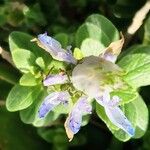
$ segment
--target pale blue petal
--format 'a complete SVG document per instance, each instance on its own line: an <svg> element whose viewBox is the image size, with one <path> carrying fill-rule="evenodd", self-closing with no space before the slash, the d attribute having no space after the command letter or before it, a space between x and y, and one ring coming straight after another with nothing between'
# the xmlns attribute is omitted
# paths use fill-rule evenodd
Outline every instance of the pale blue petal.
<svg viewBox="0 0 150 150"><path fill-rule="evenodd" d="M50 54L52 53L56 54L61 51L61 44L56 40L49 36L47 36L47 33L42 34L38 35L38 39L40 42L46 49Z"/></svg>
<svg viewBox="0 0 150 150"><path fill-rule="evenodd" d="M107 105L111 107L115 107L120 105L119 104L121 100L118 96L113 96L111 100L109 101Z"/></svg>
<svg viewBox="0 0 150 150"><path fill-rule="evenodd" d="M113 96L111 100L110 98L110 94L108 89L107 91L104 92L103 96L95 98L97 102L98 103L104 107L106 114L112 123L123 130L131 136L135 135L134 134L134 128L133 128L131 123L130 122L126 117L122 111L119 107L118 104L119 106L120 98L117 96Z"/></svg>
<svg viewBox="0 0 150 150"><path fill-rule="evenodd" d="M62 92L54 92L48 95L44 100L40 107L38 112L39 118L43 118L44 117L57 106L60 104L65 104L66 106L66 102L67 104L70 98L70 96L68 92L66 91Z"/></svg>
<svg viewBox="0 0 150 150"><path fill-rule="evenodd" d="M38 112L39 118L44 118L47 114L49 112L56 106L49 103L48 104L42 103L42 106L41 104L40 108Z"/></svg>
<svg viewBox="0 0 150 150"><path fill-rule="evenodd" d="M113 62L111 63L115 63L115 62L117 59L117 55L115 55L110 52L105 52L102 57L103 58L108 61Z"/></svg>
<svg viewBox="0 0 150 150"><path fill-rule="evenodd" d="M69 126L72 132L75 134L79 131L81 126L82 120L82 114L79 113L75 114L71 113L71 115L69 121Z"/></svg>
<svg viewBox="0 0 150 150"><path fill-rule="evenodd" d="M80 111L82 114L82 115L85 114L91 114L92 110L92 106L88 103L88 97L86 96L82 96L82 98L81 96L77 102L76 106L76 110Z"/></svg>
<svg viewBox="0 0 150 150"><path fill-rule="evenodd" d="M105 107L105 111L107 115L111 122L119 128L120 128L125 131L125 132L131 136L134 136L135 132L135 130L130 122L126 117L122 111L119 107L106 107L105 105L104 109Z"/></svg>
<svg viewBox="0 0 150 150"><path fill-rule="evenodd" d="M106 90L102 93L104 94L100 97L96 97L95 99L97 102L98 103L103 106L107 105L110 101L110 94L109 90Z"/></svg>
<svg viewBox="0 0 150 150"><path fill-rule="evenodd" d="M59 84L63 84L68 82L68 78L67 75L64 75L59 74L55 75L50 75L43 81L43 85L46 86L54 85Z"/></svg>
<svg viewBox="0 0 150 150"><path fill-rule="evenodd" d="M68 46L67 49L68 50L64 50L61 45L58 41L49 36L47 36L47 33L42 34L38 35L38 39L40 43L42 46L43 48L44 46L45 50L49 52L53 58L60 61L64 61L69 63L76 64L77 61L76 60L73 56L71 50L70 51L71 47L72 46Z"/></svg>
<svg viewBox="0 0 150 150"><path fill-rule="evenodd" d="M77 62L76 60L71 53L66 51L62 51L63 52L59 52L57 55L58 60L63 61L74 64L78 63Z"/></svg>
<svg viewBox="0 0 150 150"><path fill-rule="evenodd" d="M67 129L68 127L70 131L71 130L72 133L75 134L79 131L82 123L82 116L86 114L91 114L92 108L90 104L88 104L87 98L88 97L84 96L80 98L79 99L73 108L67 120Z"/></svg>

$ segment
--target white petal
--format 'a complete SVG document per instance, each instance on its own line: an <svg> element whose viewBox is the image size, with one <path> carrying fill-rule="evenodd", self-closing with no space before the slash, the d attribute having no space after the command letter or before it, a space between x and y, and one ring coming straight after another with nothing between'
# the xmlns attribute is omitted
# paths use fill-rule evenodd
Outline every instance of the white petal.
<svg viewBox="0 0 150 150"><path fill-rule="evenodd" d="M83 92L89 96L92 97L98 96L102 95L101 91L102 93L100 86L102 82L103 84L103 74L99 71L94 70L94 68L93 67L89 67L89 65L82 64L78 64L74 69L72 73L72 82L75 88Z"/></svg>

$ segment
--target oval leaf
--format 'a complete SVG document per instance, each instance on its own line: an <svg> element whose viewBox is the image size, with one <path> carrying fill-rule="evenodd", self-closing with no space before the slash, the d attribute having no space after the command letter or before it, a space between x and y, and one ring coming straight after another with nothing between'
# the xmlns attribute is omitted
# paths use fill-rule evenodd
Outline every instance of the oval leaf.
<svg viewBox="0 0 150 150"><path fill-rule="evenodd" d="M40 86L30 87L25 86L15 85L10 92L7 98L6 102L6 106L9 111L16 111L24 109L28 107L32 104L35 99L36 101L37 96L39 95L39 91L41 87Z"/></svg>
<svg viewBox="0 0 150 150"><path fill-rule="evenodd" d="M86 22L89 22L95 25L103 31L107 36L111 42L115 41L119 39L119 33L117 29L108 19L101 15L97 14L92 14L94 15L90 15L86 20Z"/></svg>
<svg viewBox="0 0 150 150"><path fill-rule="evenodd" d="M133 87L137 88L143 86L149 85L150 83L150 64L150 46L143 46L137 45L139 46L134 46L127 50L126 55L124 55L118 63L118 65L122 67L127 73L124 77L124 80Z"/></svg>
<svg viewBox="0 0 150 150"><path fill-rule="evenodd" d="M81 48L79 47L83 44L81 43L88 38L93 39L93 41L95 40L101 44L99 45L104 45L104 47L108 46L110 43L110 41L106 34L99 28L95 25L91 23L86 23L82 25L81 25L77 31L76 36L76 43L79 48ZM93 43L90 43L90 45L92 44L91 48L95 43L91 44ZM90 49L90 51L89 54L91 51ZM81 50L82 52L82 49Z"/></svg>
<svg viewBox="0 0 150 150"><path fill-rule="evenodd" d="M30 71L33 72L34 72L35 61L36 59L35 55L30 51L24 49L20 49L20 50L17 49L12 52L12 57L15 64L18 69L25 73Z"/></svg>

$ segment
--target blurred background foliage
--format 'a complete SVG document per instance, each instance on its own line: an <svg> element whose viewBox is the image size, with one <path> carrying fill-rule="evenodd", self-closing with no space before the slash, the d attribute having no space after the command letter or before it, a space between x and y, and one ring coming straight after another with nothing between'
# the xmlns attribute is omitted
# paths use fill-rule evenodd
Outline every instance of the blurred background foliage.
<svg viewBox="0 0 150 150"><path fill-rule="evenodd" d="M56 37L58 39L62 36L68 34L66 38L70 44L74 45L74 36L77 29L85 20L90 15L94 13L102 14L106 17L121 31L125 33L132 20L135 13L145 4L146 0L75 0L0 0L0 45L5 51L5 53L9 52L8 37L12 31L20 31L28 33L35 36L46 31L51 35ZM136 140L131 140L126 143L121 142L114 138L105 125L96 115L92 115L92 119L88 125L81 129L81 132L75 137L74 141L69 144L63 126L60 122L55 122L48 127L44 128L36 128L21 122L18 113L11 113L6 110L5 105L5 100L12 86L17 83L21 75L21 73L10 63L6 60L4 55L0 55L0 150L22 150L29 149L27 150L50 149L60 150L73 149L92 149L96 150L101 149L120 150L124 149L139 150L150 150L150 126L143 138ZM141 27L129 43L128 47L134 44L150 45L150 14L148 14ZM143 97L149 109L150 107L150 86L140 88L140 93Z"/></svg>

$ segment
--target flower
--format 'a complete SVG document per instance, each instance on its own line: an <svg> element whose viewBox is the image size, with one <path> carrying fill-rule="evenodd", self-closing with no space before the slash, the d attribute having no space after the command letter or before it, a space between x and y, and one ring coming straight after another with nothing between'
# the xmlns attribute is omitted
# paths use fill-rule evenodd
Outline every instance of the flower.
<svg viewBox="0 0 150 150"><path fill-rule="evenodd" d="M49 52L51 56L55 59L60 61L64 61L70 63L75 64L77 63L76 59L72 56L72 53L70 49L72 47L68 46L67 49L68 50L64 50L59 42L52 38L53 37L47 36L47 33L42 34L38 35L38 39L36 39L37 42L40 47L44 49L48 52Z"/></svg>
<svg viewBox="0 0 150 150"><path fill-rule="evenodd" d="M108 82L109 78L110 77L106 74L110 72L113 73L118 73L122 71L117 65L109 61L105 60L102 60L105 58L102 58L94 56L89 56L85 60L84 59L82 64L78 64L73 70L72 75L72 82L75 88L83 92L92 99L94 98L97 102L99 104L103 106L105 110L106 114L112 123L118 127L123 130L131 136L135 135L134 134L134 129L130 122L126 117L118 105L119 105L120 98L118 96L114 96L110 99L110 94L116 87L116 82L113 86L112 81L110 83Z"/></svg>
<svg viewBox="0 0 150 150"><path fill-rule="evenodd" d="M120 107L120 103L121 99L116 95L112 97L110 95L113 90L117 89L122 88L124 82L120 79L120 75L123 71L119 66L115 64L117 57L120 53L124 42L123 36L122 39L111 43L99 57L95 56L91 56L83 58L83 60L78 63L72 55L70 48L72 47L67 47L67 51L63 49L60 43L54 39L50 37L46 34L40 34L37 41L39 46L43 48L50 53L53 58L60 61L63 61L77 65L72 69L72 74L67 75L63 73L57 74L52 74L47 77L43 82L44 86L52 86L58 84L68 84L68 86L72 85L73 90L79 93L80 97L76 101L69 114L64 125L66 130L67 135L70 141L72 140L74 135L80 130L82 123L82 118L84 115L91 114L92 107L89 101L95 99L97 103L104 107L105 112L108 117L113 124L127 133L129 135L133 137L135 130L130 122L124 114ZM39 117L42 118L46 116L49 112L59 105L67 103L72 99L74 93L68 94L72 91L62 91L60 92L54 92L49 94L44 100L39 109ZM68 80L68 75L69 77L70 80Z"/></svg>
<svg viewBox="0 0 150 150"><path fill-rule="evenodd" d="M79 98L79 99L74 106L71 111L67 119L66 118L65 126L66 132L70 142L73 138L74 134L76 134L80 129L82 121L82 116L86 114L91 114L92 108L90 104L88 104L88 98L87 96L83 96Z"/></svg>

